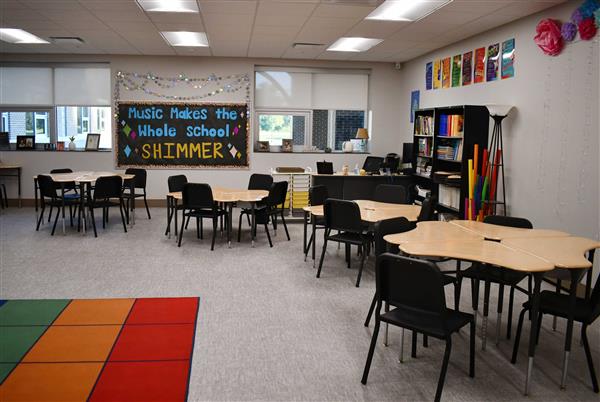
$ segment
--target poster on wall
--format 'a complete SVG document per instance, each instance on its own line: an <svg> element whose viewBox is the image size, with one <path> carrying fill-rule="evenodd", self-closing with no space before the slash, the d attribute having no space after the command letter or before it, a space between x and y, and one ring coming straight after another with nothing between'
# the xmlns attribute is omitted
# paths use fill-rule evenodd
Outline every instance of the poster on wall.
<svg viewBox="0 0 600 402"><path fill-rule="evenodd" d="M436 89L441 88L441 60L435 60L433 63L433 88Z"/></svg>
<svg viewBox="0 0 600 402"><path fill-rule="evenodd" d="M433 88L432 84L433 85L432 81L433 79L433 64L434 63L430 62L426 64L426 90L430 90Z"/></svg>
<svg viewBox="0 0 600 402"><path fill-rule="evenodd" d="M499 43L488 46L487 57L486 81L493 81L497 80L498 76L499 68Z"/></svg>
<svg viewBox="0 0 600 402"><path fill-rule="evenodd" d="M200 103L124 102L119 102L116 108L115 125L116 167L128 167L132 166L164 168L176 167L197 168L215 167L238 168L249 166L248 147L249 136L248 123L248 105L244 103L228 104Z"/></svg>
<svg viewBox="0 0 600 402"><path fill-rule="evenodd" d="M462 62L462 55L458 54L460 55L455 55L452 60L452 87L456 87L460 86L461 78L462 70L461 72Z"/></svg>
<svg viewBox="0 0 600 402"><path fill-rule="evenodd" d="M420 97L420 92L419 90L415 90L411 92L411 103L410 118L410 122L413 124L415 111L419 109Z"/></svg>
<svg viewBox="0 0 600 402"><path fill-rule="evenodd" d="M473 53L474 52L470 51L463 54L462 67L462 84L463 86L470 85L472 80L472 63Z"/></svg>
<svg viewBox="0 0 600 402"><path fill-rule="evenodd" d="M449 56L448 58L444 58L442 61L442 87L444 88L448 88L450 87L451 77L451 60Z"/></svg>
<svg viewBox="0 0 600 402"><path fill-rule="evenodd" d="M514 76L514 71L515 49L515 39L514 38L507 40L502 43L502 49L501 72L501 78L504 79L510 78Z"/></svg>
<svg viewBox="0 0 600 402"><path fill-rule="evenodd" d="M475 49L475 60L474 83L480 83L485 81L485 61L486 51L485 47Z"/></svg>

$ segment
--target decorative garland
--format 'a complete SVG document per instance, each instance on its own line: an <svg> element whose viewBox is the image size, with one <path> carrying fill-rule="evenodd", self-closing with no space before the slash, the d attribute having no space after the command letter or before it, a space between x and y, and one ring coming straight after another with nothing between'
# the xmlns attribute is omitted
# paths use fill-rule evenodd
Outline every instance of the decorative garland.
<svg viewBox="0 0 600 402"><path fill-rule="evenodd" d="M600 0L586 0L571 14L571 21L563 24L560 21L552 19L545 19L539 22L536 28L535 42L545 54L552 56L560 54L563 49L565 42L573 42L578 32L581 40L591 40L597 35L597 27L600 26Z"/></svg>

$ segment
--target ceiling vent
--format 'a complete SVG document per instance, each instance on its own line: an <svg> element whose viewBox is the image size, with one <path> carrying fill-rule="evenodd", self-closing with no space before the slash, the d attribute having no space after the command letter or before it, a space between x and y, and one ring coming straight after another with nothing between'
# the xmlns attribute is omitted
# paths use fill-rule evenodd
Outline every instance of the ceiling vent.
<svg viewBox="0 0 600 402"><path fill-rule="evenodd" d="M61 37L56 36L58 37L50 37L50 40L55 44L60 45L73 46L77 46L75 47L85 44L84 40L78 37L67 37L59 36Z"/></svg>
<svg viewBox="0 0 600 402"><path fill-rule="evenodd" d="M293 44L293 48L295 49L302 50L307 50L314 49L325 46L324 44L318 43L309 43L301 42L297 42Z"/></svg>

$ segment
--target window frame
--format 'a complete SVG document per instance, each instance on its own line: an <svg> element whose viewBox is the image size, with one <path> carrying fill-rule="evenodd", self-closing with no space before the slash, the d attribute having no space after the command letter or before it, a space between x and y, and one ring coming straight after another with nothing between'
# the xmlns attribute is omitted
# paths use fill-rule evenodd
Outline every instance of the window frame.
<svg viewBox="0 0 600 402"><path fill-rule="evenodd" d="M56 129L54 129L56 121L55 110L54 106L42 105L20 106L0 105L0 115L13 112L16 113L33 113L33 135L36 136L36 114L41 113L47 113L46 128L48 132L49 143L56 143L57 136L56 135ZM8 118L2 118L1 124L2 131L10 132L6 126L4 125L8 123ZM15 142L10 142L10 133L9 135L9 144L17 143L15 138Z"/></svg>
<svg viewBox="0 0 600 402"><path fill-rule="evenodd" d="M112 115L112 106L106 105L73 105L57 104L53 106L56 113L59 108L65 108L65 117L67 108L77 108L76 112L77 120L82 119L82 124L83 122L82 110L85 108L88 112L88 116L85 118L88 122L88 132L80 132L80 126L77 127L77 134L83 135L85 134L96 133L92 128L92 108L109 108L109 114L101 113L104 115L105 121L109 121L111 125L108 135L111 144L110 148L99 148L98 151L112 151L114 144L114 127L112 126L113 122L110 120ZM56 141L58 142L59 132L58 121L56 118L54 128ZM68 138L68 134L67 136L64 138Z"/></svg>

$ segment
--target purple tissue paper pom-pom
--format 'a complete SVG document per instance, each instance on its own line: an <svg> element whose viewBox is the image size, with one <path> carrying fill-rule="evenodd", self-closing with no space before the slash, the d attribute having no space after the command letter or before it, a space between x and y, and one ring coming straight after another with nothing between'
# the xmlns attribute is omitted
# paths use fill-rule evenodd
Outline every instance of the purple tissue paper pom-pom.
<svg viewBox="0 0 600 402"><path fill-rule="evenodd" d="M561 28L561 32L562 38L566 41L570 42L570 41L574 40L577 32L577 26L571 22L567 22L563 24Z"/></svg>
<svg viewBox="0 0 600 402"><path fill-rule="evenodd" d="M579 25L584 18L580 10L581 9L577 9L572 13L571 20L574 24Z"/></svg>

